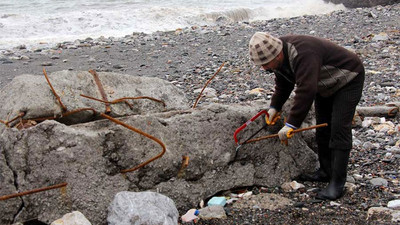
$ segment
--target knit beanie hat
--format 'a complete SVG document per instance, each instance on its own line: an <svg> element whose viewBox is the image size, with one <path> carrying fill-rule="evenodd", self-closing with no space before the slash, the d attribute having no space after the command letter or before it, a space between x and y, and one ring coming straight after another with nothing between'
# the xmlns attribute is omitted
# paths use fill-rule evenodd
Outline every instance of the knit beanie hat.
<svg viewBox="0 0 400 225"><path fill-rule="evenodd" d="M263 32L256 32L252 37L249 43L249 52L250 58L256 65L260 66L268 63L274 59L281 51L283 47L282 42L281 40L272 36L267 33Z"/></svg>

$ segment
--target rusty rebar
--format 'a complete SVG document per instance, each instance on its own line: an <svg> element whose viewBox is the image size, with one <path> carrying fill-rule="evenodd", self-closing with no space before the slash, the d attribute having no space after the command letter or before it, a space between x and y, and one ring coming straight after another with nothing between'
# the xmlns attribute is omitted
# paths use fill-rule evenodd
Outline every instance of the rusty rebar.
<svg viewBox="0 0 400 225"><path fill-rule="evenodd" d="M178 178L182 178L184 176L185 172L185 170L189 164L189 156L183 155L182 158L182 163L177 175Z"/></svg>
<svg viewBox="0 0 400 225"><path fill-rule="evenodd" d="M28 119L30 120L38 122L40 121L51 120L59 119L70 115L84 111L92 111L94 115L95 114L98 113L92 108L81 108L77 109L63 113L59 116L55 116L43 117ZM29 120L23 120L23 122L27 121Z"/></svg>
<svg viewBox="0 0 400 225"><path fill-rule="evenodd" d="M400 109L400 107L395 106L395 107L390 110L389 109L388 115L389 117L393 117L397 115L396 114ZM397 112L394 112L395 111Z"/></svg>
<svg viewBox="0 0 400 225"><path fill-rule="evenodd" d="M129 125L121 121L103 113L100 113L100 117L101 116L111 121L120 125L133 131L150 139L158 143L162 148L162 152L150 159L132 168L119 171L122 173L125 173L134 171L142 167L159 158L166 152L166 147L163 142L158 139L155 137Z"/></svg>
<svg viewBox="0 0 400 225"><path fill-rule="evenodd" d="M108 101L107 96L105 92L100 79L98 75L95 70L89 70L89 74L90 72L93 76L96 84L98 88L102 98L104 101L106 108L105 114L109 114L111 111L110 103Z"/></svg>
<svg viewBox="0 0 400 225"><path fill-rule="evenodd" d="M18 115L9 121L0 121L3 123L8 127L10 127L10 125L8 125L18 119L22 118L25 114L25 112L19 112Z"/></svg>
<svg viewBox="0 0 400 225"><path fill-rule="evenodd" d="M115 104L116 103L112 103L108 101L106 101L99 99L89 96L81 94L80 94L81 96L89 99L105 103L111 104ZM123 101L119 101L119 102L123 102L127 104L132 111L133 108L132 103L131 105L128 101L124 100Z"/></svg>
<svg viewBox="0 0 400 225"><path fill-rule="evenodd" d="M192 108L194 108L192 109L196 108L197 105L199 100L201 99L203 91L204 91L207 86L215 76L219 73L223 66L224 66L225 62L224 62L215 73L206 83L198 96Z"/></svg>
<svg viewBox="0 0 400 225"><path fill-rule="evenodd" d="M47 73L44 67L43 68L43 72L48 84L49 84L50 87L54 95L58 101L59 103L62 108L63 112L64 112L68 111L66 106L64 106L64 105L61 100L61 99L57 94L55 90L50 82L48 77L47 74Z"/></svg>
<svg viewBox="0 0 400 225"><path fill-rule="evenodd" d="M125 97L113 100L114 101L106 101L89 96L81 94L79 94L83 97L91 99L97 101L105 103L116 104L116 103L125 102L132 110L133 108L133 107L130 103L125 100L129 99L132 100L143 99L147 99L155 101L163 104L164 108L166 106L165 102L164 102L161 100L146 96L132 97Z"/></svg>
<svg viewBox="0 0 400 225"><path fill-rule="evenodd" d="M40 192L41 192L53 189L61 188L67 186L67 184L66 182L55 185L41 188L40 188L27 191L13 194L8 195L0 196L0 201L5 200L12 198L18 197L35 193Z"/></svg>
<svg viewBox="0 0 400 225"><path fill-rule="evenodd" d="M322 124L316 125L304 128L297 129L292 131L293 134L296 133L312 129L314 129L328 126L327 122ZM273 135L263 136L261 137L248 140L246 142L238 144L241 145L258 141L266 139L278 137L278 134L271 134Z"/></svg>

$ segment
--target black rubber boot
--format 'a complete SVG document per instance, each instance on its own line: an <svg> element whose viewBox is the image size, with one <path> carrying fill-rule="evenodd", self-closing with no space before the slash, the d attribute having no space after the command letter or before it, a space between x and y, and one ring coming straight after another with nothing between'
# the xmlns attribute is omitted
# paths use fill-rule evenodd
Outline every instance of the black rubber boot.
<svg viewBox="0 0 400 225"><path fill-rule="evenodd" d="M347 174L347 168L349 157L350 150L334 149L332 151L332 175L329 183L327 187L318 193L316 198L324 200L335 200L341 197L344 193L344 186L346 182Z"/></svg>
<svg viewBox="0 0 400 225"><path fill-rule="evenodd" d="M298 179L301 181L323 182L328 182L330 181L331 167L331 148L330 150L328 146L324 147L320 146L322 147L318 147L318 157L320 165L320 167L318 170L311 174L304 174L300 175Z"/></svg>

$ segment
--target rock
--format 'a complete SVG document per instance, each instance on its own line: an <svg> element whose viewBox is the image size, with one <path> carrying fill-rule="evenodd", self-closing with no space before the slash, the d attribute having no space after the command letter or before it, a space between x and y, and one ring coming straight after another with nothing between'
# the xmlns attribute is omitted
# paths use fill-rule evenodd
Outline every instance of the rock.
<svg viewBox="0 0 400 225"><path fill-rule="evenodd" d="M154 98L165 102L166 108L163 104L147 99L127 100L133 106L132 110L128 105L123 102L110 105L112 111L110 115L114 117L162 111L176 109L187 109L189 105L188 101L183 93L171 84L158 78L142 77L132 76L113 73L99 72L98 75L103 87L109 101L125 97L134 97L145 96ZM17 116L19 112L25 112L23 119L31 119L61 115L62 109L59 104L46 81L44 75L40 76L28 75L23 75L15 77L8 86L0 90L0 103L2 107L0 114L0 119L13 118ZM61 71L49 74L49 79L56 92L60 97L62 102L67 108L70 111L81 108L93 108L98 112L105 112L105 104L79 96L82 94L99 99L102 99L92 74L88 72L78 71ZM59 121L68 124L86 122L93 119L93 111L84 111L60 119Z"/></svg>
<svg viewBox="0 0 400 225"><path fill-rule="evenodd" d="M373 36L372 41L385 41L389 39L389 36L385 33L381 32L383 33L380 33L376 35Z"/></svg>
<svg viewBox="0 0 400 225"><path fill-rule="evenodd" d="M107 205L117 192L129 190L140 191L153 190L172 198L179 209L195 208L200 199L206 199L222 191L242 186L278 186L303 173L314 171L317 165L316 155L306 144L300 135L292 137L289 146L280 145L278 139L269 139L245 145L241 148L235 161L233 161L236 147L232 135L236 128L253 116L265 106L265 102L255 102L249 105L226 105L214 104L184 111L173 111L125 117L122 121L131 126L144 131L161 140L167 147L165 154L137 171L126 173L126 178L120 175L120 170L134 167L161 153L162 148L153 141L107 120L101 120L68 126L54 121L45 121L31 128L22 130L4 129L0 138L0 146L7 158L7 164L14 174L19 190L28 190L68 181L65 195L55 190L29 196L24 198L24 206L16 218L17 222L29 218L40 218L45 222L50 222L71 211L71 207L85 214L93 224L104 224ZM258 129L263 121L256 120L237 136L241 139ZM181 165L182 154L189 156L189 165L180 179L175 178ZM0 208L0 215L4 214L4 208ZM20 210L17 206L13 210Z"/></svg>
<svg viewBox="0 0 400 225"><path fill-rule="evenodd" d="M199 210L199 218L206 220L213 219L225 219L227 218L226 213L223 206L219 205L214 205L212 206L208 206Z"/></svg>
<svg viewBox="0 0 400 225"><path fill-rule="evenodd" d="M209 87L205 88L202 94L206 97L208 98L212 98L217 96L217 91L215 89L211 88L207 88ZM197 89L193 91L195 92L193 93L198 94L201 92L202 88L201 89Z"/></svg>
<svg viewBox="0 0 400 225"><path fill-rule="evenodd" d="M41 66L51 66L54 64L51 62L45 62L41 63Z"/></svg>
<svg viewBox="0 0 400 225"><path fill-rule="evenodd" d="M353 183L346 182L345 185L346 191L350 193L354 193L358 187Z"/></svg>
<svg viewBox="0 0 400 225"><path fill-rule="evenodd" d="M52 225L91 225L90 221L86 219L86 218L82 213L78 211L75 211L64 215L62 218L55 221L50 224Z"/></svg>
<svg viewBox="0 0 400 225"><path fill-rule="evenodd" d="M391 200L393 201L389 201L387 207L393 209L400 209L400 200Z"/></svg>
<svg viewBox="0 0 400 225"><path fill-rule="evenodd" d="M287 182L281 185L281 187L285 192L298 191L296 190L304 188L306 187L302 184L295 181L291 181L293 182Z"/></svg>
<svg viewBox="0 0 400 225"><path fill-rule="evenodd" d="M169 198L161 194L153 192L129 192L125 191L117 193L109 208L109 211L107 221L109 225L123 225L146 224L153 224L176 225L178 224L179 213L175 206L174 202Z"/></svg>
<svg viewBox="0 0 400 225"><path fill-rule="evenodd" d="M4 203L11 203L16 200L23 199L23 207L17 211L15 218L16 222L37 218L46 223L50 223L73 209L82 212L94 224L103 224L106 219L106 210L114 195L120 191L127 190L130 183L118 173L112 172L108 167L111 162L102 156L102 141L96 143L89 141L93 138L103 136L107 133L87 131L66 126L55 121L45 121L36 126L21 132L15 129L8 129L3 131L0 143L1 148L8 157L7 162L15 177L14 183L18 184L18 191L25 191L48 186L64 182L68 183L64 191L55 189L26 196L19 198L11 199ZM5 215L11 204L5 208L0 208L0 215ZM4 186L3 181L0 186Z"/></svg>
<svg viewBox="0 0 400 225"><path fill-rule="evenodd" d="M388 208L382 207L372 207L368 209L367 216L367 220L379 220L382 216L384 217L391 216L391 213L394 211Z"/></svg>
<svg viewBox="0 0 400 225"><path fill-rule="evenodd" d="M0 147L0 196L8 195L13 194L18 192L14 184L14 177L13 173L11 169L7 164L3 147ZM13 218L18 212L23 203L21 198L13 198L9 199L0 201L0 224L10 224L13 222Z"/></svg>
<svg viewBox="0 0 400 225"><path fill-rule="evenodd" d="M378 177L380 178L372 178L370 181L370 183L374 186L382 186L387 187L388 183L388 181L386 179L382 178Z"/></svg>

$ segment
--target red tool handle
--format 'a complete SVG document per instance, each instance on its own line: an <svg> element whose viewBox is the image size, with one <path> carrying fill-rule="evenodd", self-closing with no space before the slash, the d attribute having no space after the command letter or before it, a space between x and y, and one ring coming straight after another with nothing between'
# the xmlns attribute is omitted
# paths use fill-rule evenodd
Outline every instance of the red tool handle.
<svg viewBox="0 0 400 225"><path fill-rule="evenodd" d="M261 115L264 114L268 116L269 116L267 111L265 110L260 111L257 115L256 115L249 120L237 129L234 133L234 139L236 144L238 143L237 134L251 123Z"/></svg>

